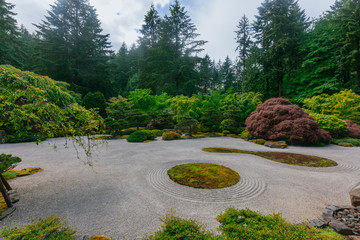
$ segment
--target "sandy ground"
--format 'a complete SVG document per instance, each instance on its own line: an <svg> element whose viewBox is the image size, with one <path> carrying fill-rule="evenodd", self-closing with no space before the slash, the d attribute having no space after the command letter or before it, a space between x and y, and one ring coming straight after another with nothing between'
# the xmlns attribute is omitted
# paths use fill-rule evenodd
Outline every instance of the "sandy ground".
<svg viewBox="0 0 360 240"><path fill-rule="evenodd" d="M145 233L153 233L161 227L160 218L174 209L179 216L196 219L215 231L218 224L215 218L228 207L247 208L269 214L274 211L282 213L283 217L292 222L300 222L319 217L326 205L350 205L348 192L360 182L360 148L344 148L333 145L322 147L291 147L283 150L275 150L238 139L220 137L166 142L159 139L147 144L128 143L124 140L109 140L108 143L97 148L97 159L91 168L76 157L76 152L72 146L64 148L65 139L56 139L53 143L44 142L38 146L34 143L8 144L0 145L0 153L12 154L21 157L23 161L18 165L17 169L29 167L43 167L44 171L35 175L15 179L10 181L11 186L19 192L21 199L15 205L17 209L12 216L8 217L0 222L0 227L22 224L34 217L48 217L54 215L63 216L70 225L77 229L79 235L101 235L121 239L141 239ZM241 180L238 184L228 188L215 190L194 189L174 183L166 176L166 171L173 166L189 162L208 162L220 164L231 168L240 174ZM209 153L201 151L206 147L223 147L262 151L281 151L306 154L329 158L338 162L339 166L328 168L311 168L294 166L278 163L252 155ZM57 149L53 147L55 142Z"/></svg>

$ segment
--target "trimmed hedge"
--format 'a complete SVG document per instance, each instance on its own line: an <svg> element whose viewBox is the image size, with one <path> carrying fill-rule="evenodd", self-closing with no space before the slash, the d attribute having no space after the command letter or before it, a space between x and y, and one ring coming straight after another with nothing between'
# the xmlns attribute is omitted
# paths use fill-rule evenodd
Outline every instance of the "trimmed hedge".
<svg viewBox="0 0 360 240"><path fill-rule="evenodd" d="M179 139L181 138L180 134L179 134L175 132L164 132L162 135L162 139L166 141Z"/></svg>
<svg viewBox="0 0 360 240"><path fill-rule="evenodd" d="M127 139L128 142L143 142L147 140L154 140L157 136L155 132L147 130L139 130L141 131L136 131L130 134L130 135Z"/></svg>

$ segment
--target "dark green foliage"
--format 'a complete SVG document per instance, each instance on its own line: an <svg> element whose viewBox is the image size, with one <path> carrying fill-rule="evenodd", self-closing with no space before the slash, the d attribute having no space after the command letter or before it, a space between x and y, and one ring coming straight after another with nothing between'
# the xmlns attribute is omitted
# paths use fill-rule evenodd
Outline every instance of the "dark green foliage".
<svg viewBox="0 0 360 240"><path fill-rule="evenodd" d="M130 135L127 139L128 142L143 142L147 140L153 140L157 137L155 132L142 130L140 131L136 131L130 134Z"/></svg>
<svg viewBox="0 0 360 240"><path fill-rule="evenodd" d="M181 117L180 116L177 126L179 129L187 132L189 137L192 137L192 134L193 132L198 130L200 125L197 120L188 115L185 115Z"/></svg>
<svg viewBox="0 0 360 240"><path fill-rule="evenodd" d="M181 240L189 239L200 240L204 240L215 239L215 235L210 232L205 230L203 226L198 223L197 221L189 219L184 219L177 217L172 214L167 215L160 220L164 223L161 230L157 232L153 235L147 237L144 239L151 240L176 240L174 239Z"/></svg>
<svg viewBox="0 0 360 240"><path fill-rule="evenodd" d="M332 142L336 144L343 143L341 142L346 143L350 143L354 145L355 146L356 146L360 147L360 139L354 138L342 138L338 139L333 139Z"/></svg>
<svg viewBox="0 0 360 240"><path fill-rule="evenodd" d="M35 219L31 222L23 226L24 227L5 228L1 231L0 236L7 240L28 240L32 239L41 240L75 240L76 236L75 235L76 231L66 225L66 223L60 218L56 216L53 216L46 219L38 218L40 219Z"/></svg>
<svg viewBox="0 0 360 240"><path fill-rule="evenodd" d="M181 138L180 134L175 132L169 131L165 132L162 135L162 139L166 141L172 140L176 140Z"/></svg>
<svg viewBox="0 0 360 240"><path fill-rule="evenodd" d="M101 24L97 16L96 10L90 4L88 0L58 0L54 4L50 5L50 9L41 24L34 25L38 28L37 33L39 36L37 49L38 53L36 71L49 76L59 81L64 81L70 83L73 89L84 94L90 91L100 91L109 96L112 91L108 78L107 65L108 56L110 45L108 41L109 35L102 34Z"/></svg>
<svg viewBox="0 0 360 240"><path fill-rule="evenodd" d="M4 0L0 1L0 64L11 64L17 67L22 66L24 58L22 54L21 50L20 31L16 25L17 23L14 17L16 14L12 11L15 5Z"/></svg>
<svg viewBox="0 0 360 240"><path fill-rule="evenodd" d="M283 83L286 75L292 75L292 71L298 67L301 62L302 58L299 50L302 43L303 43L305 31L309 25L308 19L306 18L304 10L301 10L296 0L265 0L258 9L259 13L254 24L255 35L263 50L262 58L260 59L265 73L267 93L267 97L276 96L281 97L283 92Z"/></svg>
<svg viewBox="0 0 360 240"><path fill-rule="evenodd" d="M220 223L219 231L222 231L223 235L226 239L238 239L257 240L261 239L294 240L304 240L309 239L313 240L318 239L318 240L325 239L320 236L318 229L308 226L290 224L283 219L280 214L276 214L265 216L258 212L255 212L248 209L241 210L231 207L217 217L217 219Z"/></svg>
<svg viewBox="0 0 360 240"><path fill-rule="evenodd" d="M19 157L14 157L10 154L0 154L0 173L4 172L5 171L9 168L15 163L18 163L22 161Z"/></svg>
<svg viewBox="0 0 360 240"><path fill-rule="evenodd" d="M201 119L200 117L201 128L205 131L217 132L220 131L220 126L222 118L222 113L218 110L215 109L211 107L211 108L206 109L203 113Z"/></svg>
<svg viewBox="0 0 360 240"><path fill-rule="evenodd" d="M103 121L101 117L92 110L88 110L78 105L72 92L67 89L67 84L55 81L47 77L40 76L30 72L23 72L10 66L0 66L0 117L2 120L0 123L0 129L4 130L7 134L6 142L17 142L41 140L50 137L73 136L79 136L95 134L101 132L103 125Z"/></svg>
<svg viewBox="0 0 360 240"><path fill-rule="evenodd" d="M230 105L227 110L224 114L224 119L221 123L221 128L224 130L226 130L232 133L240 133L241 131L241 127L242 127L244 122L240 120L242 120L241 115L241 110L237 107L233 105Z"/></svg>
<svg viewBox="0 0 360 240"><path fill-rule="evenodd" d="M102 116L104 119L106 116L106 110L105 112L106 106L106 100L104 94L100 92L90 92L86 94L83 99L83 105L88 109L93 109L97 110L101 117Z"/></svg>
<svg viewBox="0 0 360 240"><path fill-rule="evenodd" d="M127 110L125 113L126 120L130 126L136 126L137 130L139 130L139 128L145 126L147 121L148 121L148 116L140 111L141 110L135 109L129 109L131 110Z"/></svg>

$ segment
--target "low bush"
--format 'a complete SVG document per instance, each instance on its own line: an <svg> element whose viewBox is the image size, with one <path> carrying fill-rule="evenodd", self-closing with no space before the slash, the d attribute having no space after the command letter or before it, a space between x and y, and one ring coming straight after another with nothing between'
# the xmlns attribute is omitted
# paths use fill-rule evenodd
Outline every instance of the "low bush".
<svg viewBox="0 0 360 240"><path fill-rule="evenodd" d="M341 236L336 234L331 237L326 236L315 227L292 224L287 222L282 218L280 214L275 214L267 216L257 212L246 209L241 210L231 207L217 217L217 219L220 223L219 229L222 233L225 239L238 239L257 240L261 239L294 240L308 240L343 239Z"/></svg>
<svg viewBox="0 0 360 240"><path fill-rule="evenodd" d="M18 163L22 161L21 158L13 156L10 154L1 154L0 157L0 171L1 173L5 171L10 168L13 164Z"/></svg>
<svg viewBox="0 0 360 240"><path fill-rule="evenodd" d="M332 142L333 143L338 145L340 143L350 143L354 145L355 146L356 146L360 147L360 139L350 138L342 138L340 139L333 139Z"/></svg>
<svg viewBox="0 0 360 240"><path fill-rule="evenodd" d="M214 234L206 230L203 225L199 224L197 221L189 219L183 219L179 217L174 216L174 213L165 216L160 220L163 222L162 229L154 234L145 238L147 240L164 240L181 239L204 240L215 239Z"/></svg>
<svg viewBox="0 0 360 240"><path fill-rule="evenodd" d="M350 120L344 120L346 123L348 127L348 131L345 133L346 137L355 138L359 138L360 140L360 126Z"/></svg>
<svg viewBox="0 0 360 240"><path fill-rule="evenodd" d="M264 145L267 141L263 139L255 139L254 141L255 143L260 145Z"/></svg>
<svg viewBox="0 0 360 240"><path fill-rule="evenodd" d="M244 130L241 134L241 138L245 140L249 140L251 138L250 133L246 130Z"/></svg>
<svg viewBox="0 0 360 240"><path fill-rule="evenodd" d="M311 117L313 117L317 123L318 123L320 128L326 131L327 131L334 137L342 136L344 133L348 131L348 127L347 123L336 116L334 115L330 115L313 113L309 113Z"/></svg>
<svg viewBox="0 0 360 240"><path fill-rule="evenodd" d="M262 104L259 104L256 111L252 113L246 121L246 130L250 133L252 137L275 141L280 140L284 140L291 144L315 144L319 142L330 143L331 137L329 133L319 128L318 123L297 105L293 105L289 100L281 98L274 98L268 100Z"/></svg>
<svg viewBox="0 0 360 240"><path fill-rule="evenodd" d="M27 239L46 240L54 240L58 239L65 240L75 240L76 236L75 235L76 231L68 226L61 218L56 216L52 216L52 217L45 219L40 218L29 223L23 227L5 228L1 231L0 236L7 240Z"/></svg>
<svg viewBox="0 0 360 240"><path fill-rule="evenodd" d="M162 139L165 140L174 140L179 139L181 138L180 134L177 133L172 131L168 131L170 132L164 132L162 135Z"/></svg>
<svg viewBox="0 0 360 240"><path fill-rule="evenodd" d="M132 133L131 133L129 137L127 139L128 142L143 142L147 140L148 140L148 133L144 131L136 131Z"/></svg>

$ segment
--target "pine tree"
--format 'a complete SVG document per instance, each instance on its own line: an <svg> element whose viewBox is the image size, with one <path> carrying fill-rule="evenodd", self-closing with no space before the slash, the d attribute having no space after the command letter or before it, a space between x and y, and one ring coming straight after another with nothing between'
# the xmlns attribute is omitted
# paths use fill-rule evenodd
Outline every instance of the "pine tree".
<svg viewBox="0 0 360 240"><path fill-rule="evenodd" d="M277 89L277 95L282 97L283 87L283 82L286 75L290 75L297 67L301 62L302 58L299 49L303 40L304 33L309 25L304 10L301 10L296 0L265 0L265 1L260 8L258 8L259 13L254 24L255 34L264 52L263 63L263 67L266 74L268 97L276 94L270 93L270 89L275 85Z"/></svg>
<svg viewBox="0 0 360 240"><path fill-rule="evenodd" d="M126 92L126 87L128 83L130 77L129 74L130 70L129 57L128 58L129 52L125 43L123 43L121 47L110 63L111 65L110 77L112 86L113 86L115 94L118 94L123 96Z"/></svg>
<svg viewBox="0 0 360 240"><path fill-rule="evenodd" d="M38 29L37 32L40 36L39 46L40 56L40 64L37 68L42 73L50 76L57 80L66 81L72 84L73 88L83 93L91 91L100 91L109 96L112 90L107 79L107 63L110 45L108 41L109 35L103 35L95 9L90 5L88 0L57 0L54 5L50 5L50 9L41 24L35 25Z"/></svg>
<svg viewBox="0 0 360 240"><path fill-rule="evenodd" d="M225 91L231 88L235 89L234 88L235 84L235 72L234 67L230 58L227 56L225 60L221 65L220 72L222 80L222 85Z"/></svg>
<svg viewBox="0 0 360 240"><path fill-rule="evenodd" d="M236 35L236 40L237 46L236 51L238 51L238 60L236 64L236 77L237 75L235 90L240 93L243 79L244 79L244 74L245 62L249 55L251 47L253 43L251 39L251 26L248 19L245 14L240 20L238 25L237 27L237 31L235 31Z"/></svg>
<svg viewBox="0 0 360 240"><path fill-rule="evenodd" d="M0 1L0 64L9 64L13 65L17 67L22 67L23 56L21 53L21 43L19 40L20 32L17 26L17 22L14 17L16 14L12 11L15 6L14 4L8 3L4 0Z"/></svg>

